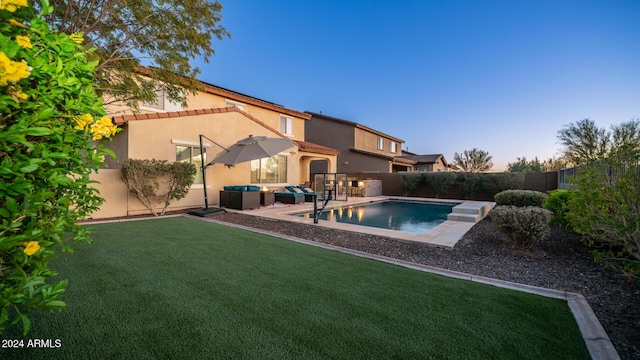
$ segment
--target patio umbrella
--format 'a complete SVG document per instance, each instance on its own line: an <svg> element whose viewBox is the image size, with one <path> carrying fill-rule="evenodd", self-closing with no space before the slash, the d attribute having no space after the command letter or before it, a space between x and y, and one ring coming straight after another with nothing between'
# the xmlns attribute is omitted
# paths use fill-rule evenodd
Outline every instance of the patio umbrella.
<svg viewBox="0 0 640 360"><path fill-rule="evenodd" d="M220 163L230 166L240 163L263 158L268 158L294 146L293 142L289 139L277 138L268 138L265 136L253 136L251 135L247 138L239 141L230 147L224 152L211 161L208 165Z"/></svg>
<svg viewBox="0 0 640 360"><path fill-rule="evenodd" d="M221 208L209 208L206 181L206 168L213 164L220 163L230 166L240 163L253 160L270 157L294 146L291 140L279 138L268 138L265 136L255 136L250 135L248 138L240 140L229 148L224 148L225 151L207 164L202 163L203 185L205 208L197 210L190 211L189 214L195 215L203 217L210 214L223 211ZM215 143L215 142L203 135L200 135L200 150L202 158L204 158L203 147L203 138L205 138Z"/></svg>

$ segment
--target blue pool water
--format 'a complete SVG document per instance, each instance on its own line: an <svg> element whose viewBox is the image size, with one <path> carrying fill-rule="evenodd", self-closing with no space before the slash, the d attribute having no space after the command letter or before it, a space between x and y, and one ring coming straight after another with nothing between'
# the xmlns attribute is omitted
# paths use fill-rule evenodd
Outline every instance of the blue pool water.
<svg viewBox="0 0 640 360"><path fill-rule="evenodd" d="M326 208L320 219L330 221L360 225L416 233L424 233L447 220L447 215L452 212L452 208L459 204L430 203L387 201L357 206ZM313 212L301 215L307 218L313 218Z"/></svg>

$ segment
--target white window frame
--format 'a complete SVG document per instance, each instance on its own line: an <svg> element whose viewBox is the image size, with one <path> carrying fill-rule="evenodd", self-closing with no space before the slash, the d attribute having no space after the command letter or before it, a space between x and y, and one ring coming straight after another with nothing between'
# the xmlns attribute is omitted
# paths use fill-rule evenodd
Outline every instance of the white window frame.
<svg viewBox="0 0 640 360"><path fill-rule="evenodd" d="M168 99L164 90L157 90L156 93L156 100L154 103L144 102L140 104L140 109L156 112L165 112L180 111L185 110L181 103L178 103Z"/></svg>
<svg viewBox="0 0 640 360"><path fill-rule="evenodd" d="M228 107L234 107L239 109L240 110L244 111L245 109L245 104L231 100L225 99L225 106Z"/></svg>
<svg viewBox="0 0 640 360"><path fill-rule="evenodd" d="M292 130L293 123L293 119L290 117L284 115L280 115L280 132L285 135L292 136L293 134L293 128ZM283 125L283 121L284 119L284 123Z"/></svg>
<svg viewBox="0 0 640 360"><path fill-rule="evenodd" d="M156 97L154 102L142 102L141 106L144 107L156 110L165 110L165 94L164 90L160 89L155 91Z"/></svg>
<svg viewBox="0 0 640 360"><path fill-rule="evenodd" d="M397 152L397 143L394 141L390 141L390 152L395 153Z"/></svg>
<svg viewBox="0 0 640 360"><path fill-rule="evenodd" d="M377 144L377 146L378 150L384 150L384 138L382 137L378 137Z"/></svg>
<svg viewBox="0 0 640 360"><path fill-rule="evenodd" d="M194 141L180 140L172 139L170 142L176 146L176 156L177 154L177 146L188 147L192 148L191 153L191 163L193 163L193 157L194 151L197 151L199 156L200 147L200 143ZM211 147L211 143L203 143L202 146L204 150L204 162L208 161L207 160L207 148ZM196 183L194 182L191 186L191 188L203 188L203 183ZM196 177L200 171L201 173L201 166L197 166L197 170Z"/></svg>
<svg viewBox="0 0 640 360"><path fill-rule="evenodd" d="M277 186L286 185L288 181L289 171L289 153L280 153L273 156L285 159L286 162L284 170L285 171L284 178L284 182L264 182L262 178L258 178L256 183L252 176L251 183L257 185L262 185ZM251 160L251 168L253 168L254 162L258 162L259 165L258 170L258 177L262 174L261 170L263 165L263 161L270 158L265 158L261 159ZM277 180L282 180L279 175ZM254 170L250 170L251 172Z"/></svg>

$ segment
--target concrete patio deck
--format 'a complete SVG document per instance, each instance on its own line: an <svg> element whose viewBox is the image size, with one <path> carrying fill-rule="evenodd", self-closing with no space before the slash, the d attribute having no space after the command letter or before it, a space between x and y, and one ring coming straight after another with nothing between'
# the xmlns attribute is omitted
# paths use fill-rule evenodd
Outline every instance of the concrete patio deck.
<svg viewBox="0 0 640 360"><path fill-rule="evenodd" d="M491 202L467 201L440 199L387 196L378 196L374 197L352 197L346 201L331 201L327 206L327 210L336 207L346 207L390 200L402 200L416 202L429 202L458 203L446 221L425 233L414 233L373 227L320 220L316 226L326 227L336 229L370 234L411 241L420 242L451 249L473 225L484 217L495 204ZM277 203L274 205L264 206L258 209L246 210L239 212L261 217L308 224L313 224L313 219L294 216L296 214L313 212L313 203L295 204L297 205ZM236 210L226 209L231 212L236 212Z"/></svg>

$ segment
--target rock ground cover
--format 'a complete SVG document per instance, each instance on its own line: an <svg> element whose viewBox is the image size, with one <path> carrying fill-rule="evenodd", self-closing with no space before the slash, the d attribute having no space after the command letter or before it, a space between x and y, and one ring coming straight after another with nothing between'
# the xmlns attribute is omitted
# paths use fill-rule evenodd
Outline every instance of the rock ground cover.
<svg viewBox="0 0 640 360"><path fill-rule="evenodd" d="M552 226L550 238L528 251L522 251L511 248L506 237L494 230L490 220L485 219L476 224L458 243L453 249L440 248L425 244L372 235L337 230L305 224L262 218L245 214L228 212L215 215L216 220L287 235L388 257L491 278L542 287L580 293L584 295L608 334L622 359L640 359L640 303L640 283L631 280L622 274L595 263L588 249L575 234L569 233L558 227Z"/></svg>

